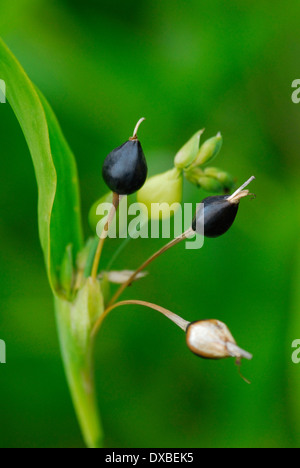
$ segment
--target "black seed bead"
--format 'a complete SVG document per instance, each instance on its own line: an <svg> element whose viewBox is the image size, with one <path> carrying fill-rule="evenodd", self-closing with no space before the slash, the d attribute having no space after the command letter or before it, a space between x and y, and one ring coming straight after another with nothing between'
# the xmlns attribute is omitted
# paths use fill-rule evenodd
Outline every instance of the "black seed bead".
<svg viewBox="0 0 300 468"><path fill-rule="evenodd" d="M228 201L228 195L223 196L214 196L206 198L202 202L204 205L204 237L214 238L218 237L224 234L229 230L233 223L236 217L238 210L239 204L232 203ZM201 222L201 208L196 215L193 221L192 227L195 232L197 229L197 218L199 223ZM199 228L199 234L201 231Z"/></svg>
<svg viewBox="0 0 300 468"><path fill-rule="evenodd" d="M114 192L120 195L129 195L139 190L144 184L146 180L148 171L145 157L139 140L130 140L125 143L111 152L104 161L102 172L104 180L110 189Z"/></svg>

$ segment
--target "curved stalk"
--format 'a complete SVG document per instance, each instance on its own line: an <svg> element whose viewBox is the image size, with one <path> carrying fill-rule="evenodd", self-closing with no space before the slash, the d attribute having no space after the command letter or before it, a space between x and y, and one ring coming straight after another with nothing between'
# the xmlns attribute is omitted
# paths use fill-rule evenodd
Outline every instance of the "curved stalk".
<svg viewBox="0 0 300 468"><path fill-rule="evenodd" d="M183 319L179 316L170 311L169 310L155 304L146 301L134 300L126 300L128 301L123 301L115 304L107 308L102 316L98 320L95 325L92 331L92 338L95 337L102 323L109 313L113 310L119 307L129 305L138 305L152 309L157 311L161 313L172 321L185 332L187 327L190 322Z"/></svg>

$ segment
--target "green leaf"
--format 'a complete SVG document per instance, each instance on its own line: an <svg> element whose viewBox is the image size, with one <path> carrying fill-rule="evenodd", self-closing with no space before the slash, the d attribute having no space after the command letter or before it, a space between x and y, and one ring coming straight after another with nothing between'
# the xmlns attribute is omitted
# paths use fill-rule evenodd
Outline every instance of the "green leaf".
<svg viewBox="0 0 300 468"><path fill-rule="evenodd" d="M5 80L7 91L7 98L19 122L28 145L33 162L38 185L39 201L38 200L39 233L50 283L53 290L57 293L59 289L58 277L67 246L72 244L74 259L82 246L82 237L78 180L76 165L73 155L63 135L54 113L46 100L30 80L14 56L0 38L0 79Z"/></svg>
<svg viewBox="0 0 300 468"><path fill-rule="evenodd" d="M71 294L74 278L74 267L73 269L74 264L72 250L72 245L68 245L66 250L65 253L61 267L60 274L60 285L63 289L67 298L71 299Z"/></svg>

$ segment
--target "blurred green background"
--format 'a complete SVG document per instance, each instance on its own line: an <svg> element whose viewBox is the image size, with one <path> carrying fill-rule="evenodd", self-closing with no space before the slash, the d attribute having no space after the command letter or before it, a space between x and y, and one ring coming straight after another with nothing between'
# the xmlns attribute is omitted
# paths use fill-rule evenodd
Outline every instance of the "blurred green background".
<svg viewBox="0 0 300 468"><path fill-rule="evenodd" d="M188 319L217 318L227 323L240 345L254 354L254 360L243 364L243 372L253 382L250 387L240 379L232 360L218 362L202 361L187 350L182 333L166 319L151 311L126 308L111 314L99 334L97 346L97 385L107 447L298 447L300 439L300 367L291 362L292 340L300 339L299 160L300 107L291 102L291 82L300 76L299 2L241 1L158 0L138 1L54 0L1 0L0 33L30 76L51 102L78 162L86 236L91 235L86 218L91 204L106 191L101 176L101 165L106 154L130 135L138 118L146 116L140 135L152 174L168 169L177 150L198 128L205 127L207 138L222 130L224 146L215 164L232 173L241 183L253 174L258 178L251 188L257 195L256 201L244 200L235 225L227 235L216 240L207 240L201 251L185 250L182 244L152 265L150 277L133 287L124 297L150 300L170 309ZM1 447L82 447L83 443L71 403L60 358L50 291L44 269L37 228L37 188L30 156L18 124L8 104L0 106L1 155L0 237L1 281L0 338L7 342L7 365L0 365L0 395ZM118 268L133 268L163 244L161 240L139 240L131 242L116 264ZM184 200L197 202L206 195L186 184ZM105 246L104 263L108 261L117 246L113 240Z"/></svg>

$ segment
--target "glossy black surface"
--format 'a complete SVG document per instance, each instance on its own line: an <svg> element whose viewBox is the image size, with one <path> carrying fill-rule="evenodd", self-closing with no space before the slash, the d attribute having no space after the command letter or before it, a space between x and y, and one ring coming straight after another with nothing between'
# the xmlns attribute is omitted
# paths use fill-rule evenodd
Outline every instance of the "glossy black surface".
<svg viewBox="0 0 300 468"><path fill-rule="evenodd" d="M137 140L130 140L125 143L111 152L107 157L104 162L102 173L105 181L109 188L114 192L120 195L129 195L140 189L144 184L146 180L148 171L145 157L140 142Z"/></svg>
<svg viewBox="0 0 300 468"><path fill-rule="evenodd" d="M204 237L216 238L226 233L232 225L237 215L239 204L234 204L227 201L228 195L223 196L214 196L206 198L202 202L204 205ZM200 224L201 222L201 208L194 218L192 226L193 230L201 234ZM197 222L200 226L197 227Z"/></svg>

